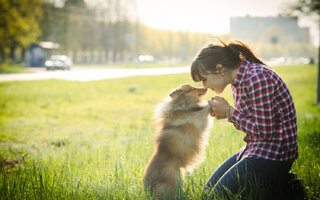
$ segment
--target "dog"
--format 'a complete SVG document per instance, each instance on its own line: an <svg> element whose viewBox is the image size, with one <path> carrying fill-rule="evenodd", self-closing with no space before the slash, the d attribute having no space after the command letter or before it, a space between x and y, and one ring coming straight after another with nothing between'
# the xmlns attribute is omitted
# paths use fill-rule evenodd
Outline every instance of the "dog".
<svg viewBox="0 0 320 200"><path fill-rule="evenodd" d="M209 129L213 123L209 116L210 106L200 98L206 93L207 89L201 88L196 88L190 85L186 84L173 90L167 99L158 105L155 111L155 117L158 128L155 143L155 150L146 167L143 178L144 184L152 195L161 199L165 195L171 196L176 188L178 183L183 187L185 171L192 172L192 169L204 159L204 151L207 144Z"/></svg>

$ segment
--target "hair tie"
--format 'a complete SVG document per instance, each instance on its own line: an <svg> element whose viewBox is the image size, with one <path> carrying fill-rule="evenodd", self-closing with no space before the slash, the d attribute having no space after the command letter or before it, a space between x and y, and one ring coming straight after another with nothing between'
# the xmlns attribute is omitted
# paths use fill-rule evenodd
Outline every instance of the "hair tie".
<svg viewBox="0 0 320 200"><path fill-rule="evenodd" d="M232 45L228 45L227 47L226 45L226 48L229 53L233 59L241 58L240 57L241 52L238 51L233 48Z"/></svg>
<svg viewBox="0 0 320 200"><path fill-rule="evenodd" d="M227 48L231 53L235 54L239 54L239 51L235 50L233 46L232 45L228 45Z"/></svg>

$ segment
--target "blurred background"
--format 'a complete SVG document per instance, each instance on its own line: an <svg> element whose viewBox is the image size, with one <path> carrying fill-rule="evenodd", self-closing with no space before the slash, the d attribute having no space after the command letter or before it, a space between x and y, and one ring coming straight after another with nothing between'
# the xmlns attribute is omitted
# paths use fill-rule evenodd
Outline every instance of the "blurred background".
<svg viewBox="0 0 320 200"><path fill-rule="evenodd" d="M0 61L3 65L20 64L24 66L41 67L53 56L61 55L66 56L76 65L110 65L128 63L135 63L137 67L142 63L149 63L169 65L184 64L189 64L196 53L204 44L214 41L217 36L227 42L231 39L238 39L250 45L261 58L271 65L298 63L316 63L318 58L317 51L319 40L319 0L271 0L267 1L259 0L240 0L236 1L228 0L221 1L211 0L164 0L160 1L152 0L30 0L26 1L18 0L0 0Z"/></svg>
<svg viewBox="0 0 320 200"><path fill-rule="evenodd" d="M188 67L196 53L207 43L217 41L216 35L226 42L232 39L237 39L249 44L260 58L275 69L287 84L293 97L297 111L299 158L291 168L303 181L310 200L320 200L320 68L318 64L320 0L0 0L0 199L142 199L153 199L145 189L141 179L144 169L154 150L153 142L156 131L154 110L160 101L179 85L186 83L201 87L201 83L195 85L190 76ZM176 190L176 199L201 199L203 187L213 171L225 160L245 144L243 140L244 134L235 129L227 120L214 120L215 125L211 130L206 159L193 173L186 176L185 191ZM231 103L233 98L230 88L220 95ZM208 92L203 99L210 99L216 93ZM45 70L63 69L72 71L46 72ZM258 185L257 194L262 189ZM246 199L262 199L250 197Z"/></svg>

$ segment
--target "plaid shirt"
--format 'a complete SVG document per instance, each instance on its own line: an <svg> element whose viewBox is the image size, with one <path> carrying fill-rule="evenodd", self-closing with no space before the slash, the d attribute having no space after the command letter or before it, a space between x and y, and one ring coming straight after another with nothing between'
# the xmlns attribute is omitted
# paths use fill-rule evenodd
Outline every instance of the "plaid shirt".
<svg viewBox="0 0 320 200"><path fill-rule="evenodd" d="M270 160L283 161L290 161L292 162L298 158L297 133L297 126L295 106L288 88L282 79L273 71L269 68L261 64L251 63L244 59L241 64L239 71L232 85L232 91L236 109L231 119L232 122L237 129L246 133L244 140L247 143L246 146L240 149L237 155L237 160L241 157L261 158Z"/></svg>

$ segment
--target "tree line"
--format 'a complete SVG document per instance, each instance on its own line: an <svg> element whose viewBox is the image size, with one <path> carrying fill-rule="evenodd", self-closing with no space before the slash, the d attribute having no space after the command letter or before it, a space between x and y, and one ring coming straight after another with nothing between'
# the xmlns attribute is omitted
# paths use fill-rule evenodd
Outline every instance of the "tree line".
<svg viewBox="0 0 320 200"><path fill-rule="evenodd" d="M74 62L83 63L97 63L127 61L135 61L139 55L151 55L158 59L166 60L177 59L184 60L194 55L203 44L212 41L213 36L209 34L182 32L184 31L177 32L153 29L140 23L137 17L135 0L108 0L100 1L96 4L86 4L84 0L66 0L59 6L48 0L30 0L26 1L16 0L0 0L0 58L3 63L9 59L10 61L19 62L23 61L25 53L29 45L43 41L52 41L59 44L60 48L53 53L66 54L72 57Z"/></svg>
<svg viewBox="0 0 320 200"><path fill-rule="evenodd" d="M168 63L176 62L183 63L189 63L192 58L195 54L204 44L212 41L216 38L211 34L197 33L193 33L182 31L175 32L167 30L161 30L150 28L138 22L136 0L110 0L90 1L89 5L83 0L30 0L26 1L16 0L0 0L0 63L9 62L17 63L23 62L25 57L26 52L31 44L35 44L44 41L51 41L59 44L59 49L49 53L60 54L65 54L71 57L75 63L83 63L136 62L139 55L150 55L154 56L155 60L165 61ZM316 53L316 49L310 45L306 44L279 44L275 45L262 42L248 45L253 47L259 56L267 59L279 56L301 56L310 57ZM232 35L222 35L221 38L226 41L230 40Z"/></svg>

